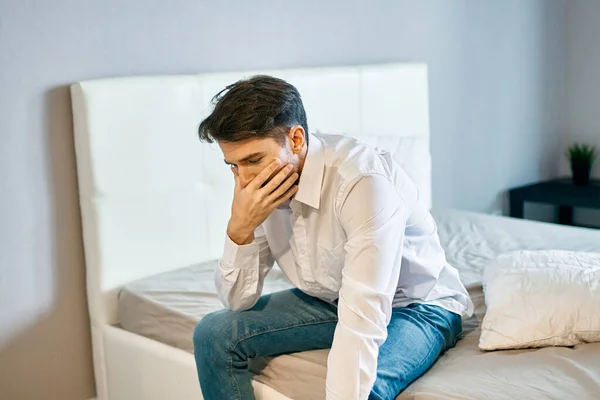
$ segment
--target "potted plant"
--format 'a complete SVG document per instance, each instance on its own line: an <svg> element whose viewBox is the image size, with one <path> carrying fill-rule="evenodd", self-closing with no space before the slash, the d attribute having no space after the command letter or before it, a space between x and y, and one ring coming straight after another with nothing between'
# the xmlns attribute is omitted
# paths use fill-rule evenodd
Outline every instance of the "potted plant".
<svg viewBox="0 0 600 400"><path fill-rule="evenodd" d="M588 185L590 176L591 169L597 155L596 148L594 145L583 144L575 143L567 148L566 154L570 162L573 180L573 184L579 186Z"/></svg>

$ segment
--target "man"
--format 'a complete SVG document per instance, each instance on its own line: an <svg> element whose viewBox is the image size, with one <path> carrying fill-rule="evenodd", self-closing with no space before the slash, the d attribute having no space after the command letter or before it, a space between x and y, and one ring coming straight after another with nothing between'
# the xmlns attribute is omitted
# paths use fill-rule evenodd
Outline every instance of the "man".
<svg viewBox="0 0 600 400"><path fill-rule="evenodd" d="M295 87L282 80L267 76L257 76L231 85L215 96L215 110L200 124L199 133L202 141L217 141L233 173L235 188L224 253L216 272L216 284L219 296L227 309L210 314L201 320L194 333L195 356L200 383L204 397L209 400L254 399L248 364L250 358L319 349L330 348L326 381L326 399L393 399L407 386L426 371L444 351L454 346L462 329L461 314L472 314L472 304L456 270L447 263L437 235L436 225L425 204L420 201L417 187L389 154L345 136L309 134L305 112L300 95ZM275 261L297 289L261 296L264 280Z"/></svg>

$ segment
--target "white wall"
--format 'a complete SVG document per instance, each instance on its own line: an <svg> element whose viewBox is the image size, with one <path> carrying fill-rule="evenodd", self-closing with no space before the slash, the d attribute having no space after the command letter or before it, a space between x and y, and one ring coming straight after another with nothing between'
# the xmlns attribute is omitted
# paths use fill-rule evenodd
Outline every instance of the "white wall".
<svg viewBox="0 0 600 400"><path fill-rule="evenodd" d="M501 206L500 195L507 187L555 175L560 134L564 129L564 35L565 1L484 1L480 0L364 1L205 1L111 0L94 2L70 0L2 0L0 10L0 399L83 399L94 395L85 302L84 272L73 148L70 103L67 85L77 80L122 75L191 73L256 68L301 67L399 61L421 61L430 64L430 81L434 198L435 204L487 212Z"/></svg>
<svg viewBox="0 0 600 400"><path fill-rule="evenodd" d="M595 144L600 152L600 4L599 0L578 0L569 2L566 15L567 61L567 128L563 137L563 149L574 141ZM577 209L575 215L576 222L600 226L600 211L594 210ZM593 178L600 179L600 157L595 163L592 173ZM570 174L566 158L562 156L562 173Z"/></svg>

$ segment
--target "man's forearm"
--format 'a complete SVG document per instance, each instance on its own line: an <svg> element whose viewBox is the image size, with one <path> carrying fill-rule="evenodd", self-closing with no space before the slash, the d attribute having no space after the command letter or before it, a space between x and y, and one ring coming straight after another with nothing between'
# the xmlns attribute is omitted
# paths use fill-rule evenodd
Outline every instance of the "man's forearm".
<svg viewBox="0 0 600 400"><path fill-rule="evenodd" d="M215 277L218 294L226 308L237 311L247 309L253 306L261 294L264 278L274 263L263 228L259 226L249 234L243 232L238 236L242 238L239 244L234 241L236 237L235 230L231 230L233 234L233 238L226 235L224 253L215 272Z"/></svg>

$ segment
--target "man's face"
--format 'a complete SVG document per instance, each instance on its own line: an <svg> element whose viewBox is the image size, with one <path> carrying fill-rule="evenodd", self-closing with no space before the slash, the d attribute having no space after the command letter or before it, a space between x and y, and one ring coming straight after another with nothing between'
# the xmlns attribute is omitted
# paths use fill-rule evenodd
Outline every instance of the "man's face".
<svg viewBox="0 0 600 400"><path fill-rule="evenodd" d="M248 183L254 179L259 173L267 167L270 162L277 158L281 161L280 167L272 174L269 180L288 164L293 164L295 172L298 172L299 161L298 156L292 152L292 143L287 137L284 147L274 138L254 139L255 138L237 142L220 142L218 143L224 155L225 163L229 165L239 174L241 187L246 187Z"/></svg>

